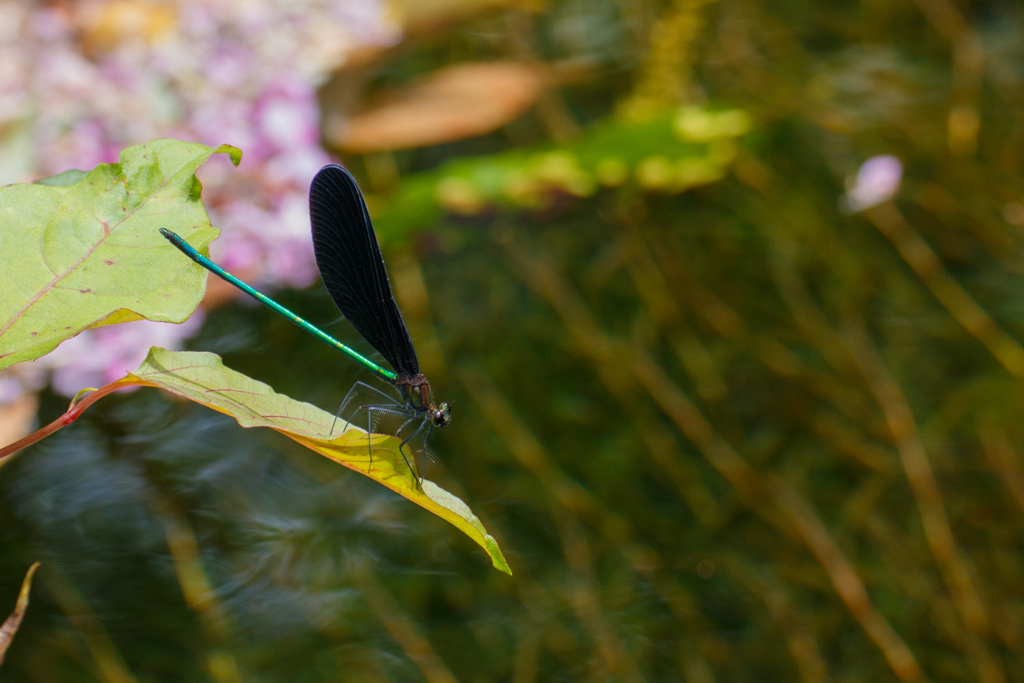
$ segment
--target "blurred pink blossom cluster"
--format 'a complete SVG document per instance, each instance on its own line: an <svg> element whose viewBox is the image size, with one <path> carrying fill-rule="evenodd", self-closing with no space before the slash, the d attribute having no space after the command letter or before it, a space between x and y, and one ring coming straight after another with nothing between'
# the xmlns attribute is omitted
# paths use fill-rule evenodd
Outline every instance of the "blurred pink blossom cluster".
<svg viewBox="0 0 1024 683"><path fill-rule="evenodd" d="M177 0L157 3L138 0L89 0L73 3L0 0L0 184L29 181L73 168L89 169L101 162L116 162L121 148L156 138L171 137L215 146L226 142L243 149L243 161L237 170L220 154L199 171L205 203L222 236L211 248L213 258L265 287L310 285L316 278L306 204L309 181L329 158L319 145L320 125L316 88L354 49L395 42L398 29L387 21L383 0ZM120 377L140 362L151 344L174 348L197 326L136 322L88 331L26 368L0 375L0 403L13 397L15 385L31 391L49 371L54 388L67 394Z"/></svg>

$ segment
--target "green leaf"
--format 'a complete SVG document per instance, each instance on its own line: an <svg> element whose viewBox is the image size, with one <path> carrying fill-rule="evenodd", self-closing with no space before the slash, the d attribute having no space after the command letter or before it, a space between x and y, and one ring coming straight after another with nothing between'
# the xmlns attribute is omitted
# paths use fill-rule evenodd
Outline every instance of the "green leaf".
<svg viewBox="0 0 1024 683"><path fill-rule="evenodd" d="M196 268L159 234L159 227L169 227L202 251L219 233L210 223L200 198L201 185L193 173L213 154L224 152L237 164L242 152L225 144L218 148L166 139L123 149L119 164L103 164L88 172L70 171L34 184L15 184L0 189L0 368L42 356L62 342L90 327L142 319L182 323L192 314L202 297L207 272Z"/></svg>
<svg viewBox="0 0 1024 683"><path fill-rule="evenodd" d="M71 169L51 177L36 180L34 184L57 187L67 187L77 183L88 175L88 172L76 169Z"/></svg>
<svg viewBox="0 0 1024 683"><path fill-rule="evenodd" d="M738 152L736 140L748 132L752 123L744 111L732 109L718 111L703 107L685 107L678 110L659 111L641 119L615 117L593 125L579 137L561 145L545 145L532 149L516 148L493 155L455 158L432 170L404 177L390 196L368 198L379 241L383 244L405 241L411 234L437 222L445 210L460 215L477 215L492 207L536 209L545 207L553 193L581 197L591 196L601 188L614 188L631 181L644 191L676 193L721 180Z"/></svg>
<svg viewBox="0 0 1024 683"><path fill-rule="evenodd" d="M166 390L234 417L242 427L269 427L334 461L375 480L454 525L487 551L496 569L512 574L497 544L464 502L431 482L425 480L421 486L398 450L400 440L392 436L371 434L373 458L370 464L367 432L340 420L336 425L334 416L316 407L274 392L269 386L225 367L219 357L211 353L174 352L154 347L140 367L121 382L127 385L140 383Z"/></svg>

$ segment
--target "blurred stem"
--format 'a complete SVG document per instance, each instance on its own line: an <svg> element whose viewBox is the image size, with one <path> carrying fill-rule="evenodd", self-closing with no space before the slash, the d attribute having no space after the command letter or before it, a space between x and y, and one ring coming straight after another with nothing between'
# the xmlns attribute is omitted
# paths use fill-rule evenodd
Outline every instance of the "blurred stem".
<svg viewBox="0 0 1024 683"><path fill-rule="evenodd" d="M882 409L916 499L925 527L925 536L969 631L965 640L971 657L983 682L994 683L1003 680L1002 672L979 636L987 629L987 617L954 541L938 490L909 408L896 383L888 374L863 331L848 327L845 336L835 332L810 295L801 277L796 255L799 247L783 230L772 230L766 235L772 246L772 274L778 289L800 328L811 338L828 363L843 377L860 376ZM942 269L937 258L889 203L868 212L881 230L891 229L894 236L890 238L912 266L927 262L926 271L930 276L941 270L957 291L956 304L963 306L963 296L987 319L986 315ZM801 203L791 214L793 222L806 213L806 219L822 223L813 211ZM775 178L769 183L777 189L783 184ZM948 281L942 290L947 295L950 289ZM875 211L888 206L892 211Z"/></svg>
<svg viewBox="0 0 1024 683"><path fill-rule="evenodd" d="M549 136L557 142L563 142L579 136L581 130L550 74L548 86L539 94L536 106L536 114ZM517 60L540 65L532 42L533 28L532 12L519 8L512 8L506 14L506 25L511 53Z"/></svg>
<svg viewBox="0 0 1024 683"><path fill-rule="evenodd" d="M956 606L970 633L965 645L981 680L985 683L999 683L1005 680L1005 675L984 640L990 629L989 617L975 587L965 559L957 546L935 477L910 407L894 378L890 374L862 328L848 321L844 335L850 352L860 368L865 380L884 413L917 503L927 541Z"/></svg>
<svg viewBox="0 0 1024 683"><path fill-rule="evenodd" d="M77 420L85 410L102 397L121 389L133 386L141 386L145 384L127 377L117 381L101 387L73 405L56 420L45 427L11 444L0 449L0 460L41 440Z"/></svg>
<svg viewBox="0 0 1024 683"><path fill-rule="evenodd" d="M965 641L964 627L952 599L947 591L943 591L936 583L941 580L931 570L930 551L925 544L911 540L886 517L875 511L867 515L861 526L880 551L879 556L890 576L893 576L908 599L928 606L930 617L937 631L960 649Z"/></svg>
<svg viewBox="0 0 1024 683"><path fill-rule="evenodd" d="M951 42L959 41L970 29L970 25L953 3L949 0L914 0L914 2L929 21L943 38Z"/></svg>
<svg viewBox="0 0 1024 683"><path fill-rule="evenodd" d="M418 668L428 683L458 683L457 679L434 650L427 639L420 633L415 624L398 602L375 577L369 559L361 558L354 563L351 575L359 587L362 597L388 633L402 649L406 655Z"/></svg>
<svg viewBox="0 0 1024 683"><path fill-rule="evenodd" d="M413 337L416 341L422 371L428 376L434 377L446 375L445 362L431 312L429 293L420 263L410 249L404 249L391 260L391 279L399 304L407 323L411 323Z"/></svg>
<svg viewBox="0 0 1024 683"><path fill-rule="evenodd" d="M986 456L990 464L1003 481L1020 509L1024 513L1024 469L1021 465L1019 454L1015 452L1011 442L1004 431L995 424L979 424L977 428L978 436Z"/></svg>
<svg viewBox="0 0 1024 683"><path fill-rule="evenodd" d="M693 46L703 27L704 23L701 13L707 5L712 4L716 0L675 0L670 8L657 21L651 30L649 51L645 57L632 95L622 104L621 109L628 114L642 116L650 111L677 105L681 102L694 99L691 69L696 58Z"/></svg>
<svg viewBox="0 0 1024 683"><path fill-rule="evenodd" d="M821 410L814 415L809 426L815 433L831 442L837 450L851 456L861 464L876 472L888 474L894 471L892 464L895 458L891 451L868 439L855 425L849 424L838 415L827 410Z"/></svg>
<svg viewBox="0 0 1024 683"><path fill-rule="evenodd" d="M479 408L519 463L533 474L538 480L561 505L583 518L620 550L635 572L644 577L692 637L698 638L708 630L700 619L695 603L685 588L670 578L673 573L655 549L635 538L635 532L629 521L609 511L585 488L575 482L557 466L530 432L497 387L482 371L465 367L459 369L460 378Z"/></svg>
<svg viewBox="0 0 1024 683"><path fill-rule="evenodd" d="M982 681L993 683L1003 680L1001 671L979 636L987 627L987 617L954 541L934 478L909 407L895 382L888 374L863 331L850 327L848 315L846 335L840 335L832 329L824 314L813 301L800 275L796 257L798 246L781 230L774 230L767 235L772 246L772 274L781 295L801 329L811 338L828 363L842 376L859 375L882 410L916 500L925 528L925 536L968 630L963 640ZM915 244L915 255L921 255ZM933 259L934 254L924 245Z"/></svg>
<svg viewBox="0 0 1024 683"><path fill-rule="evenodd" d="M856 360L865 380L883 411L909 482L917 500L927 540L938 564L943 570L951 591L957 598L963 617L969 628L983 634L988 628L988 617L972 582L954 538L937 483L910 407L898 385L887 369L862 328L847 320L844 338L852 357Z"/></svg>
<svg viewBox="0 0 1024 683"><path fill-rule="evenodd" d="M207 628L218 637L225 637L228 632L227 614L218 600L214 591L207 578L201 562L199 547L190 525L182 518L164 511L161 516L168 544L174 564L174 569L186 603L193 610L199 614Z"/></svg>
<svg viewBox="0 0 1024 683"><path fill-rule="evenodd" d="M629 417L656 464L671 478L681 496L698 520L705 526L715 526L722 517L720 506L701 479L695 468L687 462L679 450L674 438L645 407L643 402L636 400L637 383L617 354L611 341L599 326L581 297L543 256L527 252L515 241L511 241L505 246L521 272L521 280L551 304L562 318L565 326L581 355L592 363L599 379L609 392L616 398L625 414Z"/></svg>
<svg viewBox="0 0 1024 683"><path fill-rule="evenodd" d="M978 99L980 95L986 58L982 44L971 25L950 0L913 0L917 6L940 35L952 45L953 51L952 105L948 122L948 144L951 153L956 156L969 156L976 152L980 121L977 111Z"/></svg>
<svg viewBox="0 0 1024 683"><path fill-rule="evenodd" d="M100 621L91 611L85 599L76 588L61 577L51 565L43 575L44 583L48 592L68 618L72 626L83 639L98 669L97 678L106 683L137 683L126 663Z"/></svg>
<svg viewBox="0 0 1024 683"><path fill-rule="evenodd" d="M905 219L890 201L866 211L866 215L872 222L892 243L906 262L951 315L972 335L987 348L1012 376L1024 379L1024 349L1018 342L1008 335L949 273L921 235Z"/></svg>
<svg viewBox="0 0 1024 683"><path fill-rule="evenodd" d="M729 391L715 365L715 361L708 350L686 322L685 316L675 300L669 293L669 288L651 255L648 246L639 234L634 221L623 221L629 229L629 237L622 240L626 267L641 298L645 303L652 319L667 339L671 340L672 349L680 362L694 381L699 395L706 401L716 401L726 396Z"/></svg>
<svg viewBox="0 0 1024 683"><path fill-rule="evenodd" d="M804 683L826 683L829 679L827 666L816 641L812 624L806 622L794 608L785 586L776 579L765 576L768 572L764 570L759 571L746 561L736 556L725 558L729 572L755 597L764 601L769 611L785 635L790 655L795 662Z"/></svg>
<svg viewBox="0 0 1024 683"><path fill-rule="evenodd" d="M786 234L784 227L778 226L774 229L762 225L770 242L771 251L769 256L771 273L777 289L799 329L807 337L824 360L842 381L848 381L858 376L857 369L844 350L842 341L812 297L801 278L799 264L799 245Z"/></svg>
<svg viewBox="0 0 1024 683"><path fill-rule="evenodd" d="M800 278L799 264L803 245L792 235L797 225L823 226L828 224L800 193L790 188L782 177L774 173L753 156L743 156L736 166L737 178L757 195L749 197L750 208L743 214L750 223L758 227L768 247L768 264L771 277L782 299L800 330L839 378L831 381L847 386L860 374L843 350L843 343L816 304ZM865 422L870 414L864 409L851 416ZM780 205L778 197L789 199L784 205Z"/></svg>
<svg viewBox="0 0 1024 683"><path fill-rule="evenodd" d="M727 441L718 435L706 418L671 381L644 349L633 349L630 355L633 370L655 400L704 456L740 493L740 499L754 510L761 512L758 502L768 497L788 519L781 523L776 515L768 515L768 519L785 533L792 534L794 530L826 571L835 589L851 613L881 650L894 673L903 681L923 680L923 674L912 652L870 600L862 581L811 505L781 479L769 476L763 482Z"/></svg>
<svg viewBox="0 0 1024 683"><path fill-rule="evenodd" d="M198 616L204 629L211 640L219 645L227 639L231 630L227 612L209 581L201 561L199 545L187 520L174 512L174 506L166 496L156 493L152 502L163 525L176 576L186 603ZM231 652L214 646L207 654L207 670L217 683L242 683L246 678L240 670L237 659Z"/></svg>
<svg viewBox="0 0 1024 683"><path fill-rule="evenodd" d="M573 117L570 109L560 91L552 87L540 93L536 106L537 115L545 130L552 139L560 144L580 136L582 129Z"/></svg>
<svg viewBox="0 0 1024 683"><path fill-rule="evenodd" d="M560 617L563 610L560 600L564 589L560 582L551 590L541 583L527 580L519 581L516 592L520 602L526 609L529 615L523 626L539 639L540 643L549 651L571 666L577 666L579 658L577 636ZM516 667L516 677L521 675L528 681L531 675L535 678L537 673L519 669L520 662L517 658ZM558 579L548 578L549 582L555 583ZM513 683L522 683L515 679Z"/></svg>
<svg viewBox="0 0 1024 683"><path fill-rule="evenodd" d="M512 683L536 683L540 661L542 633L538 625L530 620L517 629L518 636L514 661L514 667Z"/></svg>
<svg viewBox="0 0 1024 683"><path fill-rule="evenodd" d="M967 229L979 240L990 256L1005 268L1013 268L1017 258L1017 254L1024 235L1006 230L1004 217L988 216L977 216L962 201L943 185L937 182L924 182L912 193L907 193L907 198L936 218L941 224L935 227L951 233ZM958 178L948 181L954 186L961 186L963 176L978 178L982 172L977 163L961 162L956 169Z"/></svg>
<svg viewBox="0 0 1024 683"><path fill-rule="evenodd" d="M731 446L717 435L712 426L697 408L671 381L663 368L659 367L645 349L634 347L623 348L622 356L629 359L628 363L641 384L715 469L737 489L742 499L751 503L764 499L762 482L757 474L738 454Z"/></svg>
<svg viewBox="0 0 1024 683"><path fill-rule="evenodd" d="M871 602L864 586L854 569L811 506L780 480L771 479L765 484L760 478L726 441L717 435L708 421L643 349L616 348L598 328L596 323L580 300L552 267L538 267L539 257L531 258L512 242L508 247L521 263L533 265L526 280L562 314L567 328L582 348L603 361L597 368L628 366L639 382L709 462L736 488L743 503L765 517L784 534L800 538L823 567L844 603L882 652L890 666L902 681L923 680L923 675L911 651ZM497 429L508 422L491 419ZM771 499L775 506L764 506ZM472 393L474 388L471 383L466 383Z"/></svg>
<svg viewBox="0 0 1024 683"><path fill-rule="evenodd" d="M668 292L691 308L716 332L724 337L744 344L755 358L767 368L784 379L798 381L799 387L835 407L838 412L855 421L866 419L870 414L868 408L871 402L849 385L828 374L808 366L798 355L774 338L750 330L740 315L699 281L684 263L684 254L664 243L656 243L653 248L656 264L670 286Z"/></svg>
<svg viewBox="0 0 1024 683"><path fill-rule="evenodd" d="M600 602L597 583L594 576L592 555L584 531L575 515L556 509L552 515L560 535L567 564L575 575L565 588L581 625L588 632L609 672L617 680L622 680L628 683L640 683L644 680L633 658L608 626Z"/></svg>

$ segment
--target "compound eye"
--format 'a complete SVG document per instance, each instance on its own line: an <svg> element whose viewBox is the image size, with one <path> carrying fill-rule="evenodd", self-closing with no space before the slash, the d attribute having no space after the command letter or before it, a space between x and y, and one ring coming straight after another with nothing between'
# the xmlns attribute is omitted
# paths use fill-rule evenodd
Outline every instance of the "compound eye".
<svg viewBox="0 0 1024 683"><path fill-rule="evenodd" d="M450 408L448 404L444 403L432 414L432 420L435 425L442 428L448 425L450 421Z"/></svg>

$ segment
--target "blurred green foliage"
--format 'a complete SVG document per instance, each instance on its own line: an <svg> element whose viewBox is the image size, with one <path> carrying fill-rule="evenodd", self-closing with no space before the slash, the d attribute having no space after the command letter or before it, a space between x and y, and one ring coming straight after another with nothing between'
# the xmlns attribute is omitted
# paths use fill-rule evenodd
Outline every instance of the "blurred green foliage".
<svg viewBox="0 0 1024 683"><path fill-rule="evenodd" d="M493 208L542 210L550 207L560 195L585 199L604 189L618 187L630 182L641 190L675 194L720 180L739 151L734 139L750 131L748 116L740 110L711 111L691 106L643 117L640 121L611 119L598 124L574 141L540 150L517 149L484 157L458 158L433 171L416 174L401 183L397 190L375 202L374 220L383 242L403 238L427 225L436 224L445 212L465 216L479 215Z"/></svg>
<svg viewBox="0 0 1024 683"><path fill-rule="evenodd" d="M514 578L492 572L468 539L379 488L273 435L240 430L230 419L149 393L114 400L0 470L0 595L14 596L27 564L43 559L30 611L4 666L5 680L432 681L1024 681L1024 410L1021 369L1024 118L1024 15L1017 4L996 1L831 2L564 2L469 19L414 42L389 68L392 73L520 52L523 41L541 58L586 57L601 75L561 89L553 107L582 125L580 138L552 142L545 107L487 138L394 155L398 186L377 198L392 280L435 390L453 404L454 422L436 442L438 461L427 473L469 503L505 549ZM330 408L358 375L348 362L270 313L238 304L212 312L194 348L221 353L228 365L289 395ZM651 155L677 161L670 112L707 101L705 111L744 110L754 123L720 181L675 194L642 184L636 170ZM854 215L840 210L847 178L877 153L898 155L906 171L897 200ZM314 322L334 316L325 292L284 292L281 303ZM508 193L510 173L537 179L552 157L563 172L522 203ZM601 185L596 164L621 158L630 181ZM645 124L660 130L666 149L639 149ZM64 410L52 396L44 401L43 420ZM330 330L357 345L343 323ZM597 182L573 192L582 173Z"/></svg>

